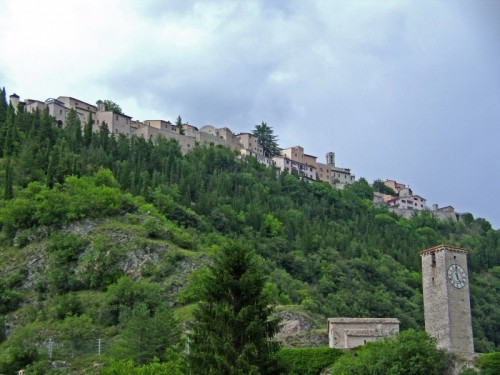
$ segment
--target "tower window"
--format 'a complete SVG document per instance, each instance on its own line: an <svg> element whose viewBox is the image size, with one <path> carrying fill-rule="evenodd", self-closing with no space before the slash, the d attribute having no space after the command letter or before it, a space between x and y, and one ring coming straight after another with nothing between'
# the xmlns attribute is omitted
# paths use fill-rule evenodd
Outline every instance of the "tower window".
<svg viewBox="0 0 500 375"><path fill-rule="evenodd" d="M436 260L435 253L433 253L431 254L432 260L432 267L436 267Z"/></svg>

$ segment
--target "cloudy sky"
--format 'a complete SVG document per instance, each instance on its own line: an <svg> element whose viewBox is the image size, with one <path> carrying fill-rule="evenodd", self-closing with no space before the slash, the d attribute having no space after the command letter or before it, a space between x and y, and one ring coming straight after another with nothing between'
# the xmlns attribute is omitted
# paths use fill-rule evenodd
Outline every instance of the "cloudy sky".
<svg viewBox="0 0 500 375"><path fill-rule="evenodd" d="M470 212L491 222L496 229L500 228L500 24L500 0L349 1L333 0L192 1L182 0L30 0L16 1L0 0L0 85L24 98L44 100L49 97L72 96L91 103L99 99L110 99L120 104L125 113L138 120L155 119L175 120L178 114L192 125L226 126L237 132L249 131L264 120L274 129L281 147L299 145L323 163L327 152L335 151L338 166L350 168L357 178L364 177L370 182L376 179L394 179L410 186L414 192L441 206L452 205L459 212Z"/></svg>

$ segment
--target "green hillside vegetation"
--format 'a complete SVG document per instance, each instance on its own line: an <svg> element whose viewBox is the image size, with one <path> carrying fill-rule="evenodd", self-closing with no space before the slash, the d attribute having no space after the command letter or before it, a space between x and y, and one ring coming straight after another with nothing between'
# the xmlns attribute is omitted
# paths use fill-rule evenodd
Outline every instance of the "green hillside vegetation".
<svg viewBox="0 0 500 375"><path fill-rule="evenodd" d="M298 305L303 311L326 318L337 316L368 317L396 317L402 321L401 329L424 330L419 251L443 243L467 248L471 285L471 302L476 352L494 352L500 350L500 231L492 229L487 220L468 214L462 222L440 221L425 212L405 220L372 203L374 189L364 178L340 191L322 182L307 182L294 174L281 173L227 148L200 144L183 157L177 142L160 138L155 141L110 134L105 123L93 134L91 123L81 124L73 110L68 116L67 126L62 130L45 110L26 114L20 106L18 113L6 102L5 90L1 90L0 108L0 373L9 374L27 365L30 373L67 373L85 368L110 374L143 373L182 373L186 342L185 331L202 294L208 265L219 250L236 240L254 250L266 279L264 295L277 306ZM67 362L62 370L55 368L48 372L49 362L63 358ZM52 359L46 346L50 338L55 344ZM97 340L102 339L102 355L96 353Z"/></svg>

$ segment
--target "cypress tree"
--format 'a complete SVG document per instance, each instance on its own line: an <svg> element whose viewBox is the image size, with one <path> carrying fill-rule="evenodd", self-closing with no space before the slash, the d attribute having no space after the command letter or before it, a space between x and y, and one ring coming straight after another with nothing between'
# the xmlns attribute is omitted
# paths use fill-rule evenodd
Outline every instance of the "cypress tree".
<svg viewBox="0 0 500 375"><path fill-rule="evenodd" d="M5 175L4 194L4 198L5 200L9 200L13 198L13 182L10 158L7 158L6 165Z"/></svg>
<svg viewBox="0 0 500 375"><path fill-rule="evenodd" d="M272 339L279 329L279 321L271 317L273 310L263 292L266 278L259 269L256 257L251 249L235 241L222 247L209 268L209 272L203 282L201 296L202 302L194 313L194 323L191 329L188 362L192 374L242 375L255 374L274 374L279 372L275 354L280 345Z"/></svg>
<svg viewBox="0 0 500 375"><path fill-rule="evenodd" d="M93 131L93 123L92 114L90 114L88 120L84 126L83 135L83 140L85 147L89 147L91 143L92 139Z"/></svg>

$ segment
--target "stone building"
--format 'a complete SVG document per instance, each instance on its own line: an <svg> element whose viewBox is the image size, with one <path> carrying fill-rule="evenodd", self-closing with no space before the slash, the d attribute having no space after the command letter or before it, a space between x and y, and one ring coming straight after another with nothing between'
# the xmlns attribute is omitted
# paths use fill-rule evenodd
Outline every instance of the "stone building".
<svg viewBox="0 0 500 375"><path fill-rule="evenodd" d="M326 155L326 164L329 166L330 172L331 185L338 189L343 189L346 184L353 184L355 181L355 176L351 174L351 170L348 168L343 168L336 166L335 159L335 152L328 152Z"/></svg>
<svg viewBox="0 0 500 375"><path fill-rule="evenodd" d="M422 263L422 274L424 305L425 328L428 334L437 339L437 346L454 353L468 355L474 353L472 326L467 265L467 249L442 244L420 252Z"/></svg>
<svg viewBox="0 0 500 375"><path fill-rule="evenodd" d="M316 156L309 155L304 153L304 148L300 146L296 146L281 150L281 155L272 158L274 163L281 171L287 171L291 173L295 171L302 177L311 180L317 180L316 161Z"/></svg>
<svg viewBox="0 0 500 375"><path fill-rule="evenodd" d="M366 344L367 342L376 341L391 335L399 333L399 329L400 321L395 318L355 318L342 317L338 318L328 318L328 325L329 347L333 348L346 349L352 348Z"/></svg>

